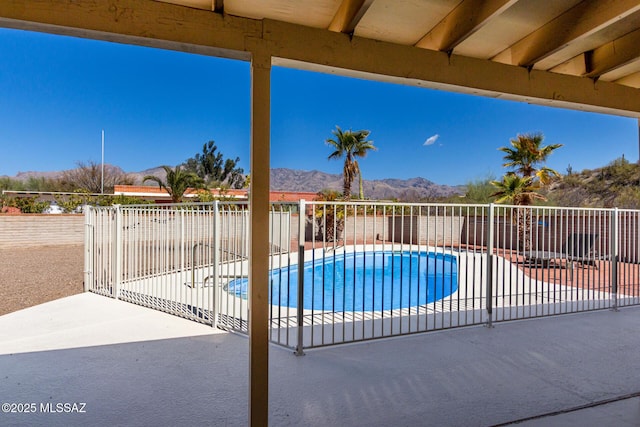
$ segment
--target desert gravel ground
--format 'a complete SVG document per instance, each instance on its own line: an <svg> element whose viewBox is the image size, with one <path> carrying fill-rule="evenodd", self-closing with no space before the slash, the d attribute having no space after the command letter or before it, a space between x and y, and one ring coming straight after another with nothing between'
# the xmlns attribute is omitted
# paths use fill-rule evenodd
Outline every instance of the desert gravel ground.
<svg viewBox="0 0 640 427"><path fill-rule="evenodd" d="M64 297L83 292L83 245L60 245L54 246L17 247L0 248L0 315L8 313Z"/></svg>

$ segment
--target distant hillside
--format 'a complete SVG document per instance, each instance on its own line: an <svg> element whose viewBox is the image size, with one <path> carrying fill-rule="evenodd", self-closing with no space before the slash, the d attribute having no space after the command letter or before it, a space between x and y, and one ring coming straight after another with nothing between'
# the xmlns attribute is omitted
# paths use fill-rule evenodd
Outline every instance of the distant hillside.
<svg viewBox="0 0 640 427"><path fill-rule="evenodd" d="M397 179L365 180L363 184L365 196L370 199L380 199L384 200L397 199L403 201L433 200L463 194L465 188L436 184L424 178L418 177L409 179ZM317 192L326 189L333 189L341 192L343 183L341 174L331 174L319 171L307 171L281 168L271 169L271 190ZM56 179L62 177L65 171L49 171L47 172L21 172L11 179L25 182L32 178L39 178ZM128 172L127 176L133 184L142 184L143 176L152 175L165 179L164 170L160 167L156 167L137 172ZM352 192L355 196L358 192L358 180L353 183ZM109 166L121 171L119 167Z"/></svg>
<svg viewBox="0 0 640 427"><path fill-rule="evenodd" d="M620 158L603 167L565 175L551 183L543 192L548 200L542 204L559 206L621 208L640 209L640 166ZM469 190L470 194L463 198L455 197L466 193L468 187L440 185L420 177L408 179L398 179L364 180L364 194L368 199L411 201L432 201L455 200L459 202L488 203L493 199L488 196L496 190L488 181L479 182ZM271 170L271 186L272 190L317 192L327 188L342 192L342 176L338 174L331 174L315 170L311 171L278 168ZM25 183L33 178L38 179L43 178L53 180L61 177L65 171L53 171L41 172L20 172L14 177L0 176ZM141 184L144 176L153 175L165 179L164 171L160 166L141 171L126 173L132 183ZM352 186L352 194L357 195L358 191L357 179ZM34 190L59 191L54 189L43 188L34 188ZM121 171L117 166L105 165L116 170ZM474 187L483 194L474 194Z"/></svg>
<svg viewBox="0 0 640 427"><path fill-rule="evenodd" d="M160 178L164 180L166 177L166 172L162 167L158 166L153 168L148 169L138 172L129 172L128 175L132 179L135 184L142 185L145 176L155 176ZM153 182L147 182L143 184L150 185L157 186L157 184Z"/></svg>
<svg viewBox="0 0 640 427"><path fill-rule="evenodd" d="M371 199L395 199L413 201L428 199L443 198L465 193L462 188L436 184L424 178L419 177L404 180L400 179L364 180L363 185L365 196ZM343 180L341 174L330 174L316 170L312 171L306 171L281 168L271 169L271 186L272 190L318 192L324 189L330 189L342 191ZM352 194L358 194L358 182L356 179L352 185Z"/></svg>
<svg viewBox="0 0 640 427"><path fill-rule="evenodd" d="M614 207L636 209L640 209L640 165L629 162L623 158L615 160L606 166L599 168L566 175L552 183L545 193L551 204L562 206L595 207L602 207L609 208Z"/></svg>
<svg viewBox="0 0 640 427"><path fill-rule="evenodd" d="M5 175L0 177L0 178L4 177L23 182L33 178L38 179L42 178L55 180L61 178L67 170L60 171L35 171L19 172L14 176L10 177ZM141 184L144 176L151 175L157 176L164 179L166 174L161 167L156 167L137 172L130 172L125 174L132 180L134 184ZM105 164L105 168L117 173L125 173L120 167L108 164Z"/></svg>
<svg viewBox="0 0 640 427"><path fill-rule="evenodd" d="M26 181L32 178L59 179L65 171L49 171L45 172L33 171L27 171L25 172L19 172L14 176L9 178L14 179L20 181ZM2 177L8 177L4 176Z"/></svg>

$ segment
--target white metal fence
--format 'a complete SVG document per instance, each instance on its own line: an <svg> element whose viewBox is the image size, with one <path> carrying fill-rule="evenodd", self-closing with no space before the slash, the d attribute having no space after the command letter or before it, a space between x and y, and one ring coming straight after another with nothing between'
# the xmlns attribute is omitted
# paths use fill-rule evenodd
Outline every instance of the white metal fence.
<svg viewBox="0 0 640 427"><path fill-rule="evenodd" d="M640 304L640 211L623 210L475 205L400 204L377 202L303 202L292 204L272 203L270 219L270 340L296 350L327 345L462 326ZM247 205L240 202L216 202L204 204L115 207L90 209L86 215L85 289L227 329L248 332L249 221Z"/></svg>

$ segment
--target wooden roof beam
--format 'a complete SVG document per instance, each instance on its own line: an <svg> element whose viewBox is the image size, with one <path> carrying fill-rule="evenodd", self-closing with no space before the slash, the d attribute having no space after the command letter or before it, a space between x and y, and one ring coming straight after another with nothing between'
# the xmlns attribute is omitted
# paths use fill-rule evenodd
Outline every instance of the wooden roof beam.
<svg viewBox="0 0 640 427"><path fill-rule="evenodd" d="M637 72L632 74L625 77L619 79L615 81L615 83L632 87L636 88L640 88L640 72Z"/></svg>
<svg viewBox="0 0 640 427"><path fill-rule="evenodd" d="M640 118L640 98L637 89L605 81L594 82L590 79L538 70L528 70L483 59L468 57L436 51L357 37L349 39L328 31L265 19L263 23L265 41L272 50L274 65L360 78L510 99L543 105L549 105Z"/></svg>
<svg viewBox="0 0 640 427"><path fill-rule="evenodd" d="M586 56L587 60L587 77L598 77L606 73L632 62L640 57L640 28L622 37L593 50L591 54Z"/></svg>
<svg viewBox="0 0 640 427"><path fill-rule="evenodd" d="M357 25L373 2L373 0L343 0L332 20L328 28L330 31L348 33L353 33Z"/></svg>
<svg viewBox="0 0 640 427"><path fill-rule="evenodd" d="M416 47L449 52L481 28L494 17L502 13L519 0L463 0L460 4L453 9L449 14L415 44Z"/></svg>
<svg viewBox="0 0 640 427"><path fill-rule="evenodd" d="M260 38L262 34L262 22L256 20L215 13L209 10L192 8L164 2L145 0L114 0L107 2L75 2L48 0L2 0L0 4L0 27L20 29L123 43L245 60L249 60L248 40Z"/></svg>
<svg viewBox="0 0 640 427"><path fill-rule="evenodd" d="M569 60L550 69L549 71L557 73L570 75L577 76L582 76L586 75L587 71L587 61L586 56L588 54L584 53L574 57Z"/></svg>
<svg viewBox="0 0 640 427"><path fill-rule="evenodd" d="M640 28L622 37L604 45L594 50L583 53L553 68L550 71L559 73L585 77L597 78L605 74L640 58Z"/></svg>
<svg viewBox="0 0 640 427"><path fill-rule="evenodd" d="M585 38L622 19L640 10L640 0L587 0L580 3L538 29L510 47L501 52L492 59L497 62L528 67L532 66L537 62L555 53L575 41Z"/></svg>

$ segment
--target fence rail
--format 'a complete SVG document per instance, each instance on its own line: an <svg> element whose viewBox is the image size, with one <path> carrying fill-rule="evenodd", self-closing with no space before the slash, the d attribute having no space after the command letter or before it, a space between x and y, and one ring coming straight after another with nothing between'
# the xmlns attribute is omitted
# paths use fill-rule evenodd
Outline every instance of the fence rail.
<svg viewBox="0 0 640 427"><path fill-rule="evenodd" d="M471 325L640 304L640 211L625 210L475 205L404 204L377 202L307 202L273 204L270 215L270 340L300 352L307 348ZM136 303L211 325L244 333L248 332L249 207L241 202L215 202L206 204L142 206L119 206L89 209L85 218L85 290Z"/></svg>

